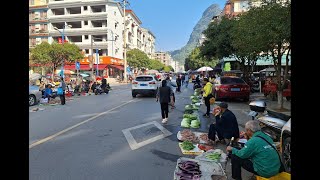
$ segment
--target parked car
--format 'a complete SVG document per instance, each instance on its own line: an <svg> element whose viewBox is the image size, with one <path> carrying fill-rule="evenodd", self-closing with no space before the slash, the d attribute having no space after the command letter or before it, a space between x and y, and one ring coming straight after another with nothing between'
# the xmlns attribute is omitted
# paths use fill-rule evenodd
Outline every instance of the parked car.
<svg viewBox="0 0 320 180"><path fill-rule="evenodd" d="M280 148L282 159L286 172L291 172L291 159L290 155L291 149L291 118L283 127L281 133L280 144Z"/></svg>
<svg viewBox="0 0 320 180"><path fill-rule="evenodd" d="M249 101L250 93L250 87L245 81L238 77L234 76L220 76L222 77L217 77L214 81L214 88L213 93L216 100L218 99L227 98L242 98L245 102Z"/></svg>
<svg viewBox="0 0 320 180"><path fill-rule="evenodd" d="M30 85L29 86L29 106L32 106L38 103L42 97L42 92L40 91L38 86Z"/></svg>
<svg viewBox="0 0 320 180"><path fill-rule="evenodd" d="M159 86L161 84L158 82L162 80L157 79L156 76L152 75L138 75L132 82L132 97L136 97L137 94L146 94L151 95L155 97Z"/></svg>

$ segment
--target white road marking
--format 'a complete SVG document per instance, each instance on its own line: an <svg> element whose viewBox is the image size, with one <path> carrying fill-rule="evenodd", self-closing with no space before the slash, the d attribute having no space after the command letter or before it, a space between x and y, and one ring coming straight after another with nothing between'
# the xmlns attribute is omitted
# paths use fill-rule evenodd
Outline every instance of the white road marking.
<svg viewBox="0 0 320 180"><path fill-rule="evenodd" d="M157 122L155 121L154 121L147 123L143 124L133 127L122 130L129 145L132 150L134 150L151 143L166 137L172 135L172 133L166 129ZM156 136L147 140L143 141L139 143L136 142L134 138L130 132L131 130L140 128L141 127L151 125L151 124L155 125L157 128L161 130L163 134Z"/></svg>
<svg viewBox="0 0 320 180"><path fill-rule="evenodd" d="M107 111L97 114L97 115L90 118L77 124L63 130L57 133L42 139L33 143L29 145L29 149L33 148L34 147L50 140L58 136L75 128L83 124L93 120L114 110L123 106L132 102L137 102L142 100L131 100L127 102L122 104Z"/></svg>

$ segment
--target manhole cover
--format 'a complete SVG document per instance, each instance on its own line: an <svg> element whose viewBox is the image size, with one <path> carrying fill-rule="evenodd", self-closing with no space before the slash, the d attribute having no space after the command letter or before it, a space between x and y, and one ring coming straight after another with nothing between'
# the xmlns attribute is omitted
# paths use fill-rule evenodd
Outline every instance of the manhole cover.
<svg viewBox="0 0 320 180"><path fill-rule="evenodd" d="M149 125L132 130L131 129L131 133L133 137L136 141L138 143L139 143L146 140L162 134L164 133L158 128L154 125L152 124L150 125Z"/></svg>

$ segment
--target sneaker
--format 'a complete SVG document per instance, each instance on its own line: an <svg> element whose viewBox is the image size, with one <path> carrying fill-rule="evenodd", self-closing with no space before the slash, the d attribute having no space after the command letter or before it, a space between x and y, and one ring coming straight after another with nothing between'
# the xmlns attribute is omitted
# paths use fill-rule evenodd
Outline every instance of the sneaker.
<svg viewBox="0 0 320 180"><path fill-rule="evenodd" d="M163 119L165 120L164 123L167 123L168 119L168 118Z"/></svg>
<svg viewBox="0 0 320 180"><path fill-rule="evenodd" d="M162 118L162 123L166 123L166 118L164 118L163 120Z"/></svg>

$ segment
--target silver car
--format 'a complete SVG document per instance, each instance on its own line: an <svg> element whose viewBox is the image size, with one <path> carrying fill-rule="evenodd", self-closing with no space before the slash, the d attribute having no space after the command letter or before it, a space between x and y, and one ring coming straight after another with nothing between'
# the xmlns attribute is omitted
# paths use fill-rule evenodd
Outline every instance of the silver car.
<svg viewBox="0 0 320 180"><path fill-rule="evenodd" d="M38 103L42 97L42 93L43 92L39 91L39 87L37 86L30 86L29 84L29 106L30 106L34 105Z"/></svg>

